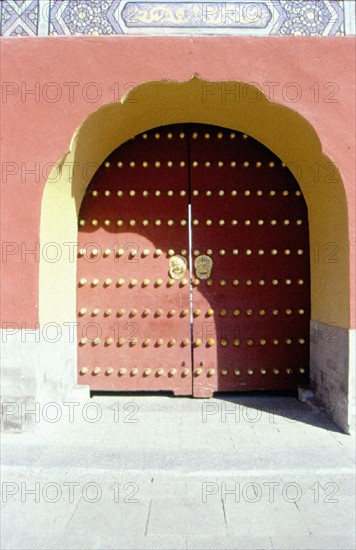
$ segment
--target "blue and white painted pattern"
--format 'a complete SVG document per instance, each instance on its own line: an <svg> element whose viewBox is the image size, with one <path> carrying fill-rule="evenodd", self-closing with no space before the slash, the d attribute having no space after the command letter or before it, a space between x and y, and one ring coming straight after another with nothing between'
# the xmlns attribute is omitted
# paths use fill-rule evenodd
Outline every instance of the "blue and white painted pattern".
<svg viewBox="0 0 356 550"><path fill-rule="evenodd" d="M122 34L149 35L261 35L310 36L351 35L355 34L354 20L355 16L355 0L248 0L217 2L197 2L190 0L153 1L109 0L4 0L0 3L1 17L1 34L8 37L25 36L76 35L118 35Z"/></svg>

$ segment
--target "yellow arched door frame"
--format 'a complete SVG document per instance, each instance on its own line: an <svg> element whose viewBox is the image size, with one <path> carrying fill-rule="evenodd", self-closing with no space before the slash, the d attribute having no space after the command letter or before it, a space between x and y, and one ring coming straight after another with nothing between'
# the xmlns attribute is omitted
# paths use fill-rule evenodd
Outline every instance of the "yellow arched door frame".
<svg viewBox="0 0 356 550"><path fill-rule="evenodd" d="M195 77L185 82L147 82L136 87L119 102L103 106L89 116L74 133L69 151L52 171L46 183L42 200L40 238L42 246L55 242L61 249L61 256L56 263L41 258L39 288L39 314L41 326L49 322L61 324L76 321L76 255L74 251L77 240L77 216L87 186L98 167L113 150L139 133L158 126L188 122L212 124L246 133L262 143L286 163L300 185L308 207L311 256L311 320L349 328L350 308L348 219L346 197L340 174L329 158L324 155L316 132L306 119L287 107L271 102L256 87L240 82L206 82ZM235 101L227 100L227 90L234 90ZM317 256L318 249L324 252L323 259Z"/></svg>

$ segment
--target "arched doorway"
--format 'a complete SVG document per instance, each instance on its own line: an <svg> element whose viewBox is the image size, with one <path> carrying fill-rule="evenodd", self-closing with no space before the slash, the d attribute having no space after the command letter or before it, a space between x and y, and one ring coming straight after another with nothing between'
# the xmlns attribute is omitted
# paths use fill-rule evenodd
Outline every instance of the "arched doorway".
<svg viewBox="0 0 356 550"><path fill-rule="evenodd" d="M78 367L79 383L89 385L92 390L169 390L177 394L207 397L218 391L227 392L253 390L293 390L309 381L309 332L310 310L308 209L297 181L278 157L256 140L246 134L217 126L198 124L175 124L143 132L113 151L100 166L88 187L79 211L77 304L78 320Z"/></svg>
<svg viewBox="0 0 356 550"><path fill-rule="evenodd" d="M78 220L79 210L88 185L98 168L112 151L139 133L167 124L182 123L208 123L246 133L264 145L285 163L298 182L308 208L310 255L311 332L338 328L342 337L324 346L311 341L311 380L316 382L316 396L324 403L338 403L338 407L331 412L334 419L344 429L349 430L351 414L353 365L348 349L348 336L344 337L350 325L350 263L348 225L348 210L343 182L339 170L323 152L317 133L310 123L296 111L270 101L255 87L242 82L207 82L195 77L185 82L157 81L143 83L119 102L103 106L86 118L73 134L68 152L62 157L49 176L44 191L41 209L41 246L55 242L64 249L77 250ZM71 396L73 391L77 391L77 322L76 299L77 263L76 254L63 254L56 263L47 262L41 257L39 269L39 317L41 326L54 322L58 324L68 336L65 347L65 361L63 357L63 341L59 342L55 357L51 348L51 367L44 356L42 374L47 393L51 389L51 395ZM335 385L333 377L324 373L326 364L325 355L345 358L344 367L338 374L339 384ZM339 248L336 262L316 261L314 250L328 245L336 242ZM231 85L240 101L226 103L219 93L211 94L209 101L203 101L204 89L224 90ZM89 386L82 385L80 395L89 395Z"/></svg>

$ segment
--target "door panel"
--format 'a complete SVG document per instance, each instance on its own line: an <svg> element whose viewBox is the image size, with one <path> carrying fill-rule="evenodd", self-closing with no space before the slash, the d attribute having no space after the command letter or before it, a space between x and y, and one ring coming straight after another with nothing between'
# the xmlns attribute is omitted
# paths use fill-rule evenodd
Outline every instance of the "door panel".
<svg viewBox="0 0 356 550"><path fill-rule="evenodd" d="M289 390L308 381L310 300L309 295L309 251L306 206L298 185L292 175L272 153L253 139L236 132L209 126L192 129L190 137L192 226L193 256L209 255L213 263L211 277L193 286L194 335L194 396L208 396L215 391L258 390L262 389Z"/></svg>
<svg viewBox="0 0 356 550"><path fill-rule="evenodd" d="M184 278L175 279L170 276L169 263L172 253L188 258L188 139L179 127L167 127L147 132L124 144L110 155L96 173L88 189L80 210L79 242L78 277L77 303L79 328L78 359L80 384L90 384L91 390L171 390L178 394L191 394L190 300L189 265Z"/></svg>

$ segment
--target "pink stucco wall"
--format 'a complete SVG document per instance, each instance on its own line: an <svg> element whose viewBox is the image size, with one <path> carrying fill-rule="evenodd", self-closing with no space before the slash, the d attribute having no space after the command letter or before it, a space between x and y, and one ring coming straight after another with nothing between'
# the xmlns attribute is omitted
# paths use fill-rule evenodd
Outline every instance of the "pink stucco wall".
<svg viewBox="0 0 356 550"><path fill-rule="evenodd" d="M123 95L131 85L150 80L185 80L195 74L206 80L236 80L259 84L262 90L274 100L293 108L310 121L319 135L324 151L339 168L345 185L349 207L351 243L354 243L355 215L354 149L355 123L354 109L355 81L353 69L355 62L355 43L353 38L213 37L190 38L150 37L67 37L63 38L38 38L2 39L2 78L1 152L2 160L2 240L14 245L5 245L11 254L2 258L2 320L25 323L26 328L32 328L38 320L38 279L39 255L25 254L26 250L34 249L39 240L40 205L49 163L57 161L68 149L73 132L89 113ZM97 101L92 101L98 90L102 92ZM294 91L302 96L294 102ZM35 90L37 85L37 96L25 91ZM37 168L38 174L25 172ZM353 309L352 322L354 326L355 313ZM94 81L97 87L87 86ZM354 247L351 260L354 266ZM352 267L351 281L355 275Z"/></svg>

